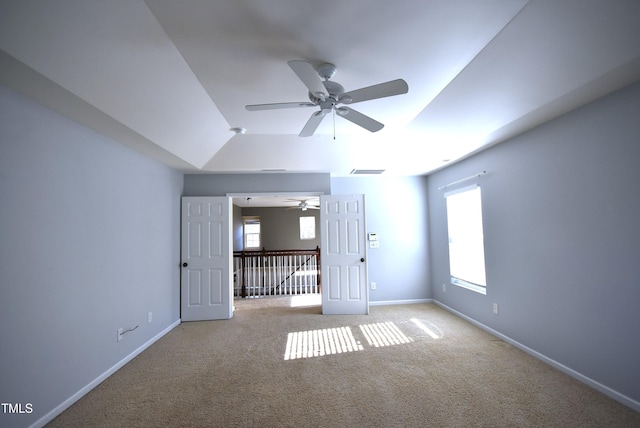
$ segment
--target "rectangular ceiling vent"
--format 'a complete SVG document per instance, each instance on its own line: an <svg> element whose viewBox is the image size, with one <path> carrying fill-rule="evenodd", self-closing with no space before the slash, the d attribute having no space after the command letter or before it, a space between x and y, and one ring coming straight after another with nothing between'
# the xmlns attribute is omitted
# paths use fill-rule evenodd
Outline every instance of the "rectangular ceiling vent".
<svg viewBox="0 0 640 428"><path fill-rule="evenodd" d="M353 169L350 174L355 175L377 175L381 174L386 170L382 169Z"/></svg>

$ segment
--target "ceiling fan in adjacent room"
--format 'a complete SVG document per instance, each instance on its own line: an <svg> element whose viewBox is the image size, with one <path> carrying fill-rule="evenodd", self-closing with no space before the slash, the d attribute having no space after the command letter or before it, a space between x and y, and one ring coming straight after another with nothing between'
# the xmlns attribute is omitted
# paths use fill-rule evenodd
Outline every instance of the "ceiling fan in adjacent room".
<svg viewBox="0 0 640 428"><path fill-rule="evenodd" d="M341 104L352 104L365 101L408 93L408 85L402 78L348 92L339 83L328 80L336 73L336 66L329 63L322 64L316 68L309 62L301 60L292 60L287 63L309 90L308 96L311 102L293 102L247 105L246 110L253 111L308 107L320 107L320 110L313 113L299 134L300 137L312 136L326 115L332 113L344 118L372 132L376 132L383 128L383 124L347 106L337 106Z"/></svg>
<svg viewBox="0 0 640 428"><path fill-rule="evenodd" d="M320 206L309 202L313 200L308 199L304 200L293 199L289 199L289 201L293 201L300 202L295 206L291 206L293 207L286 208L287 210L298 209L302 211L305 211L309 209L319 210Z"/></svg>

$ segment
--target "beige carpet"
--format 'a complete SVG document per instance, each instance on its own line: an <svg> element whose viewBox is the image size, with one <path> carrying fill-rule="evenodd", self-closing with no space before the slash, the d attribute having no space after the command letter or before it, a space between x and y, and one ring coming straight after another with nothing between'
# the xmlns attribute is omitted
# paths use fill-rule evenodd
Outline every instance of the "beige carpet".
<svg viewBox="0 0 640 428"><path fill-rule="evenodd" d="M183 323L80 400L51 423L51 427L424 427L589 427L640 427L640 414L624 406L432 304L373 307L369 316L322 316L319 306L292 306L292 298L237 299L234 318L226 321Z"/></svg>

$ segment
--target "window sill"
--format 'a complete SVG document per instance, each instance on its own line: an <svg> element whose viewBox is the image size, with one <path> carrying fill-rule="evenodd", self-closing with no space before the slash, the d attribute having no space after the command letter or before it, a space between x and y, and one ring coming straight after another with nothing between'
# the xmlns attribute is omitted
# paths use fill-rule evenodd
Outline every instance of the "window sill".
<svg viewBox="0 0 640 428"><path fill-rule="evenodd" d="M486 287L481 286L453 277L451 277L451 284L459 286L478 293L484 295L486 295Z"/></svg>

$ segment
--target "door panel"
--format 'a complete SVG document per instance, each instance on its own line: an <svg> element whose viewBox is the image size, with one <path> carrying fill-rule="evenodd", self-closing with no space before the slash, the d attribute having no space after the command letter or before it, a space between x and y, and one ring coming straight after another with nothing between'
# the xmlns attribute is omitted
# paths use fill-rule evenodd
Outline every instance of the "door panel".
<svg viewBox="0 0 640 428"><path fill-rule="evenodd" d="M189 287L188 296L188 305L193 306L202 305L202 278L201 271L190 269L187 274L188 278L187 287Z"/></svg>
<svg viewBox="0 0 640 428"><path fill-rule="evenodd" d="M223 302L223 294L224 284L222 275L223 273L221 269L209 269L209 278L210 282L209 287L209 293L210 299L209 303L212 305L221 305Z"/></svg>
<svg viewBox="0 0 640 428"><path fill-rule="evenodd" d="M322 309L324 314L367 314L369 310L368 299L365 229L364 195L323 195L320 199L321 238L323 291L322 296Z"/></svg>
<svg viewBox="0 0 640 428"><path fill-rule="evenodd" d="M322 275L327 278L328 278L327 283L325 288L328 290L328 295L327 297L330 301L341 300L340 275L340 266L327 266L328 275ZM326 266L326 262L322 262L322 266Z"/></svg>
<svg viewBox="0 0 640 428"><path fill-rule="evenodd" d="M362 281L360 275L361 272L360 265L356 266L349 266L348 269L349 276L348 277L348 283L349 299L353 301L358 301L362 299L362 292L361 285Z"/></svg>
<svg viewBox="0 0 640 428"><path fill-rule="evenodd" d="M182 321L225 319L231 318L233 314L233 283L231 275L232 270L231 211L232 207L230 197L184 197L182 201L182 254L181 317Z"/></svg>
<svg viewBox="0 0 640 428"><path fill-rule="evenodd" d="M209 257L212 258L217 257L221 257L223 253L222 244L223 239L222 234L222 223L218 222L213 223L209 223Z"/></svg>

